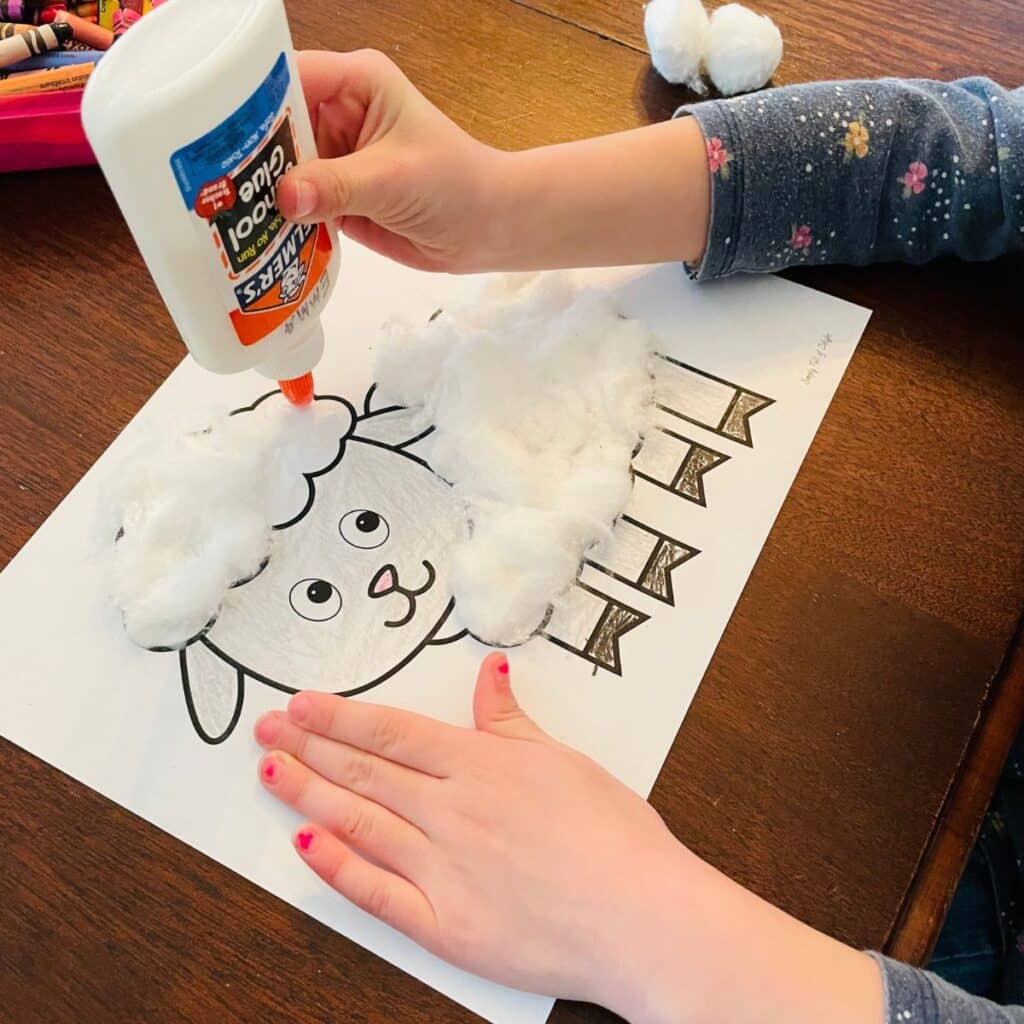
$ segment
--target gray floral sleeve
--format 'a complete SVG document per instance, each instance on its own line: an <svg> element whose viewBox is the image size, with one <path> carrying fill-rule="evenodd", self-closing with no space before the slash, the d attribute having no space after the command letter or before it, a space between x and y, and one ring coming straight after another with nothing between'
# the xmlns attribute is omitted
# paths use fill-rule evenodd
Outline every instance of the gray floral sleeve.
<svg viewBox="0 0 1024 1024"><path fill-rule="evenodd" d="M712 180L712 212L708 243L702 264L690 270L697 279L716 278L740 271L765 272L803 264L830 263L863 264L893 260L923 262L948 253L970 260L985 260L1024 247L1024 87L1010 91L983 77L950 82L893 79L813 83L785 87L681 108L676 115L694 115L703 130Z"/></svg>
<svg viewBox="0 0 1024 1024"><path fill-rule="evenodd" d="M690 271L696 279L711 279L739 272L770 272L797 265L835 263L858 264L897 260L922 263L944 254L983 261L1024 247L1024 87L1010 91L984 78L972 78L950 83L919 80L842 81L797 85L681 108L676 116L694 115L703 131L712 183L711 223L704 259ZM887 1024L1024 1024L1024 1007L1005 1007L961 991L934 975L873 953L884 981Z"/></svg>
<svg viewBox="0 0 1024 1024"><path fill-rule="evenodd" d="M872 956L880 966L884 985L886 1024L1024 1024L1024 1008L1001 1006L983 998L971 996L934 975L873 953Z"/></svg>

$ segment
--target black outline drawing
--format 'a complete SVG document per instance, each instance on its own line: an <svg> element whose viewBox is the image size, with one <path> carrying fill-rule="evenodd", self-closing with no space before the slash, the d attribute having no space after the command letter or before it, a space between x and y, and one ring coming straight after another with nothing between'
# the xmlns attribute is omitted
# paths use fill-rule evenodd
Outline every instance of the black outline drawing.
<svg viewBox="0 0 1024 1024"><path fill-rule="evenodd" d="M295 694L299 689L253 669L230 655L208 636L217 619L214 619L179 651L180 674L189 716L198 735L208 744L218 744L227 739L236 727L244 703L245 679L252 679L285 693ZM315 504L317 481L337 467L344 457L348 443L353 442L391 451L432 472L425 460L407 449L430 434L432 427L392 445L360 433L367 422L385 414L402 411L396 404L373 410L372 399L376 388L375 384L366 394L360 415L349 401L339 396L329 395L316 396L317 401L332 401L344 406L350 415L350 426L347 434L339 439L337 452L327 465L313 472L304 473L308 494L299 513L272 528L276 531L287 530L303 520ZM235 672L236 694L234 712L225 728L216 735L208 730L202 721L193 690L198 683L189 664L189 653L197 644ZM451 597L436 622L418 644L387 670L359 686L335 692L342 696L355 696L376 687L399 672L428 646L447 644L467 636L465 628L446 636L441 634L451 618L455 603ZM426 593L436 583L436 570L428 560L422 560L427 574L427 583L419 588L393 587L409 599L409 612L400 620L389 621L384 624L394 629L408 623L415 615L416 599ZM253 411L280 391L275 390L262 395L249 405L232 411L231 416ZM269 563L268 559L252 577L234 584L235 588L241 587L258 577Z"/></svg>
<svg viewBox="0 0 1024 1024"><path fill-rule="evenodd" d="M656 357L674 366L731 388L734 393L717 424L706 423L658 402L657 407L663 411L686 421L709 430L717 435L752 448L753 442L750 426L750 419L759 412L775 403L773 399L737 385L732 382L661 353L657 353ZM741 429L730 431L727 427L731 420L736 420L735 427ZM741 403L746 403L750 399L754 400L750 408L741 408Z"/></svg>
<svg viewBox="0 0 1024 1024"><path fill-rule="evenodd" d="M650 555L635 580L614 571L601 563L598 556L585 559L584 564L660 602L674 606L675 598L672 571L699 554L699 550L623 513L621 520L657 538ZM664 589L660 590L650 584L655 578L663 581Z"/></svg>
<svg viewBox="0 0 1024 1024"><path fill-rule="evenodd" d="M655 432L664 434L690 446L671 480L666 482L634 468L633 473L635 478L644 480L660 488L703 507L707 507L704 477L712 470L728 461L731 457L672 430L666 427L657 427ZM696 490L695 497L682 488L691 472L691 463L708 458L710 459L693 471L693 480Z"/></svg>
<svg viewBox="0 0 1024 1024"><path fill-rule="evenodd" d="M548 626L536 633L559 647L572 653L594 665L621 677L622 671L619 643L623 636L649 620L651 616L605 594L592 586L577 579L574 588L591 594L604 602L604 606L582 647L578 647L548 631ZM617 613L625 614L625 624L616 624L614 620ZM608 649L610 657L602 658L596 654L604 647Z"/></svg>
<svg viewBox="0 0 1024 1024"><path fill-rule="evenodd" d="M245 687L245 675L242 669L235 667L237 688L234 710L227 726L219 735L213 735L207 732L196 709L192 692L186 647L179 651L179 668L187 711L194 729L202 740L211 745L216 745L225 741L234 730L241 715L244 703Z"/></svg>
<svg viewBox="0 0 1024 1024"><path fill-rule="evenodd" d="M180 674L188 715L197 735L211 746L224 742L237 726L244 703L247 678L292 695L299 689L252 669L225 652L209 636L216 617L178 652ZM604 603L581 647L557 635L557 626L551 626L552 608L535 635L620 678L622 674L621 638L650 619L650 615L578 579L573 586ZM299 514L272 527L276 531L287 530L303 520L314 506L318 479L333 471L344 457L348 443L356 442L393 452L432 472L426 460L408 450L434 432L432 427L391 444L360 432L360 427L381 416L402 411L399 405L372 408L377 385L372 385L363 400L361 413L342 396L318 395L316 401L338 402L350 415L350 428L338 441L338 451L325 467L303 475L308 493ZM599 555L585 559L584 564L661 603L675 606L672 572L700 553L697 549L626 514L621 519L659 539L635 581L602 565ZM201 650L234 675L235 699L229 720L216 734L205 726L195 698L193 672L188 653ZM748 420L775 401L660 353L658 358L734 389L734 394L717 425L707 424L659 403L658 409L698 425L735 442L753 447ZM657 429L690 447L668 484L634 469L634 476L705 508L707 504L703 476L731 457L664 427ZM444 633L456 605L451 597L439 618L418 645L378 677L338 694L349 697L367 692L400 672L428 646L442 646L467 637L467 629ZM416 600L436 583L435 567L423 559L428 582L418 589L399 586L395 566L384 566L395 573L395 585L385 593L401 592L409 601L409 614L384 624L395 629L409 622L415 614ZM697 496L678 488L696 458L711 459L691 474ZM279 392L275 390L232 412L232 416L253 411ZM268 558L252 576L233 585L238 589L257 578L269 564ZM753 399L753 408L741 409L741 403ZM382 569L368 586L371 590ZM726 431L731 421L733 433Z"/></svg>

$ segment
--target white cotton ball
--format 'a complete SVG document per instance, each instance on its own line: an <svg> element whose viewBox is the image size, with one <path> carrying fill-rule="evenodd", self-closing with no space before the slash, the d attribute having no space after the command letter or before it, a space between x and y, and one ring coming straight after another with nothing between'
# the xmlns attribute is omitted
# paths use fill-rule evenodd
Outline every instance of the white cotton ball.
<svg viewBox="0 0 1024 1024"><path fill-rule="evenodd" d="M759 15L740 4L732 3L718 8L711 15L705 62L708 73L716 87L722 94L728 96L761 88L770 80L782 58L783 44L781 33L770 17Z"/></svg>
<svg viewBox="0 0 1024 1024"><path fill-rule="evenodd" d="M231 586L256 574L271 554L273 525L292 519L308 500L309 488L304 474L317 472L333 462L354 421L348 405L321 398L310 407L297 410L278 394L237 415L220 419L205 430L170 438L152 439L122 463L105 489L105 543L113 545L109 563L111 599L121 612L127 636L146 648L179 648L201 633L217 616Z"/></svg>
<svg viewBox="0 0 1024 1024"><path fill-rule="evenodd" d="M413 325L396 321L389 323L386 328L385 341L379 349L377 379L387 381L387 392L381 391L381 400L403 405L411 405L433 388L451 346L450 326L442 311L429 334L421 335Z"/></svg>
<svg viewBox="0 0 1024 1024"><path fill-rule="evenodd" d="M554 600L573 584L587 551L606 540L631 496L631 455L653 419L652 334L641 322L622 318L604 293L581 289L567 273L487 282L485 289L474 288L472 302L454 303L444 316L406 336L393 333L378 352L376 372L382 395L397 394L415 405L436 429L423 441L422 453L435 472L450 483L466 508L474 532L453 553L452 581L457 613L475 637L504 646L523 642L537 630ZM429 350L430 372L423 372L417 353Z"/></svg>
<svg viewBox="0 0 1024 1024"><path fill-rule="evenodd" d="M644 21L645 33L652 62L656 70L670 83L686 85L702 96L708 91L701 78L701 65L706 49L709 31L708 16L700 0L650 0L645 9Z"/></svg>
<svg viewBox="0 0 1024 1024"><path fill-rule="evenodd" d="M458 547L452 561L452 583L460 619L472 635L484 642L502 646L511 646L525 642L541 627L555 598L567 589L578 571L581 559L578 531L548 510L517 508L507 510L475 527L471 539Z"/></svg>
<svg viewBox="0 0 1024 1024"><path fill-rule="evenodd" d="M142 647L180 647L202 631L216 615L230 585L255 574L270 551L271 534L266 479L262 462L256 450L239 451L221 423L207 433L181 437L148 450L139 462L123 466L119 492L113 500L120 511L120 534L113 546L111 569L111 596L122 614L128 636Z"/></svg>

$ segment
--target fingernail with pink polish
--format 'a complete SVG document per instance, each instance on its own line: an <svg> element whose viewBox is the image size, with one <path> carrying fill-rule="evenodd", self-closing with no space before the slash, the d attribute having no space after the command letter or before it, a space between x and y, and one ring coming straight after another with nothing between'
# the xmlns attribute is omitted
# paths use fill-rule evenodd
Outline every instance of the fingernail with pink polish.
<svg viewBox="0 0 1024 1024"><path fill-rule="evenodd" d="M510 671L510 667L507 658L502 658L497 667L498 672L504 675L508 675Z"/></svg>
<svg viewBox="0 0 1024 1024"><path fill-rule="evenodd" d="M278 774L278 765L274 760L270 759L265 761L261 768L261 775L264 781L270 784L274 784L277 780Z"/></svg>
<svg viewBox="0 0 1024 1024"><path fill-rule="evenodd" d="M302 830L296 836L296 844L299 849L304 852L309 852L314 839L314 832L307 830Z"/></svg>

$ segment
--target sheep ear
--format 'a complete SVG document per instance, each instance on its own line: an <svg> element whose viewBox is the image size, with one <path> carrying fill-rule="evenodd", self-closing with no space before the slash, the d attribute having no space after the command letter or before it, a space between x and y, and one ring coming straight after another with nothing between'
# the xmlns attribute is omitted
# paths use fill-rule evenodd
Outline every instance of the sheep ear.
<svg viewBox="0 0 1024 1024"><path fill-rule="evenodd" d="M225 661L200 639L181 651L179 657L181 676L188 713L196 732L208 744L219 744L231 735L240 717L244 696L244 673Z"/></svg>
<svg viewBox="0 0 1024 1024"><path fill-rule="evenodd" d="M389 405L378 398L375 384L367 394L363 406L363 411L357 419L352 434L352 438L386 446L398 450L410 450L433 431L433 427L423 423L422 412L395 405Z"/></svg>

